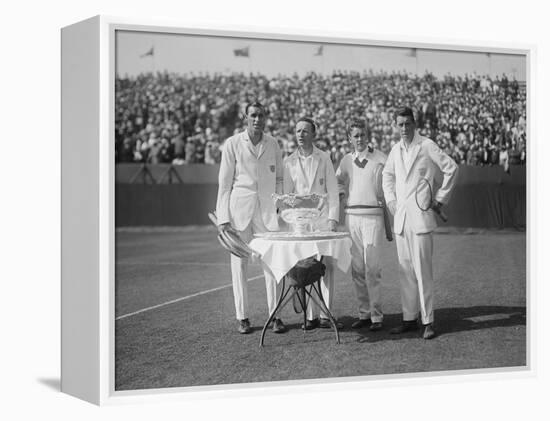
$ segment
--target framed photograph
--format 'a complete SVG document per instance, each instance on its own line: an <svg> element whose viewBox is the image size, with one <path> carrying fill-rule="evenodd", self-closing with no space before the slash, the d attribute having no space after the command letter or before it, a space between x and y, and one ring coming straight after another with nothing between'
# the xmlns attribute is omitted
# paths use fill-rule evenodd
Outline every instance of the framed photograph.
<svg viewBox="0 0 550 421"><path fill-rule="evenodd" d="M246 390L395 379L401 383L417 377L526 373L531 367L528 255L528 177L531 47L513 46L434 44L416 40L368 39L308 33L249 32L231 28L190 28L98 16L62 29L62 391L97 404L184 397L196 393L213 395ZM262 195L288 193L292 156L330 198L329 184L336 183L335 232L348 240L340 250L310 238L292 237L278 249L257 245L263 231L276 232L264 214L270 205L282 227L281 202L262 202ZM290 280L299 260L325 255L323 277L314 282L323 293L309 295ZM435 163L428 207L420 206L418 184L400 192L397 167L407 168L403 180L430 175L432 170L419 167L429 160ZM383 186L380 202L364 205L369 189L358 190L363 170L379 160ZM372 211L389 216L389 228L354 228L354 221ZM413 217L403 209L411 204L438 224L406 234ZM304 126L327 172L322 177L304 154ZM256 164L245 188L241 182L251 158ZM399 123L414 125L409 145ZM223 189L227 186L229 216L224 220ZM253 201L236 202L237 188ZM237 236L221 233L225 222ZM352 138L359 121L361 141ZM239 217L250 212L249 219L240 227ZM308 307L318 298L319 314ZM273 148L273 160L259 165ZM331 267L332 284L324 285ZM260 132L257 144L251 132Z"/></svg>

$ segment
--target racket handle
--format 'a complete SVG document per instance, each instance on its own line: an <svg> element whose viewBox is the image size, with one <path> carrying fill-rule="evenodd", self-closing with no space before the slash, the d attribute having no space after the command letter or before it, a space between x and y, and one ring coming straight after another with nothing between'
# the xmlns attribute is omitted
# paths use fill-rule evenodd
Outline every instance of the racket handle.
<svg viewBox="0 0 550 421"><path fill-rule="evenodd" d="M213 224L214 225L217 227L218 225L217 218L215 214L216 213L211 212L209 214L208 212L208 217Z"/></svg>
<svg viewBox="0 0 550 421"><path fill-rule="evenodd" d="M389 215L389 211L386 206L382 206L385 230L386 237L388 241L392 241L393 239L392 227L391 222Z"/></svg>
<svg viewBox="0 0 550 421"><path fill-rule="evenodd" d="M448 220L448 218L446 214L443 210L439 209L435 211L440 217L443 221L443 222L447 222Z"/></svg>

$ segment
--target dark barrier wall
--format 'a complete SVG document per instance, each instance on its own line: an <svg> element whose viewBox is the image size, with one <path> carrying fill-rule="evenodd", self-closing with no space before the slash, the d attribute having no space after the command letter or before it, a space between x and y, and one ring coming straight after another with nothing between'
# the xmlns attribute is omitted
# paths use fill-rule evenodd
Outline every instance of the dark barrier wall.
<svg viewBox="0 0 550 421"><path fill-rule="evenodd" d="M526 219L526 191L525 186L500 184L472 184L470 185L457 185L453 192L451 200L446 209L449 219L447 225L457 227L492 228L510 228L525 229Z"/></svg>
<svg viewBox="0 0 550 421"><path fill-rule="evenodd" d="M182 182L188 184L217 184L218 180L219 165L192 164L182 165L159 164L155 165L129 164L116 164L115 169L115 183L129 183L136 184L152 182L161 184ZM494 184L526 184L526 174L524 166L512 166L508 175L500 166L490 167L481 167L461 165L459 169L459 175L457 184L477 184L481 183Z"/></svg>
<svg viewBox="0 0 550 421"><path fill-rule="evenodd" d="M153 182L162 184L165 183L175 183L180 181L190 184L217 184L218 180L219 165L192 164L184 165L159 164L155 165L129 164L117 164L115 167L115 179L116 183L149 183Z"/></svg>
<svg viewBox="0 0 550 421"><path fill-rule="evenodd" d="M217 185L209 184L160 184L156 185L142 184L116 184L115 191L115 226L172 226L195 225L205 225L210 223L206 214L215 210L217 191Z"/></svg>
<svg viewBox="0 0 550 421"><path fill-rule="evenodd" d="M167 226L204 225L209 223L207 213L215 209L217 190L217 166L199 165L174 167L179 175L169 174L170 166L148 166L154 182L146 171L144 176L142 166L134 165L117 166L115 197L116 226ZM457 227L492 228L511 228L524 229L526 220L526 179L525 167L512 167L509 175L499 167L483 167L461 166L459 170L459 177L450 202L446 208L449 218L447 225Z"/></svg>

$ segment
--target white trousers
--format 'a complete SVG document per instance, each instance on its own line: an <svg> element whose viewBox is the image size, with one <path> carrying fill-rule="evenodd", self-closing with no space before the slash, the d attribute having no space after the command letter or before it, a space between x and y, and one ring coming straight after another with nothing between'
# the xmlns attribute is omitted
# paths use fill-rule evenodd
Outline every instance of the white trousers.
<svg viewBox="0 0 550 421"><path fill-rule="evenodd" d="M363 320L371 319L372 322L382 322L383 318L383 314L381 306L381 281L380 248L384 228L382 215L346 215L346 226L351 235L352 243L352 279L359 305L359 318Z"/></svg>
<svg viewBox="0 0 550 421"><path fill-rule="evenodd" d="M231 254L231 267L233 291L236 314L236 318L240 320L248 318L249 312L247 272L248 266L248 259L242 259ZM264 264L264 272L268 309L270 315L275 308L277 303L277 284L275 279L270 270ZM263 222L258 206L257 205L252 221L246 229L238 232L243 241L249 243L252 239L254 233L260 233L268 231Z"/></svg>
<svg viewBox="0 0 550 421"><path fill-rule="evenodd" d="M325 274L321 279L320 284L321 293L323 297L323 300L329 311L335 316L332 311L332 304L334 293L334 262L332 257L328 256L323 256L323 263L326 267ZM309 298L306 315L308 320L312 320L319 316L328 319L329 317L327 313L310 299ZM318 298L317 294L312 290L312 294L317 300Z"/></svg>
<svg viewBox="0 0 550 421"><path fill-rule="evenodd" d="M415 234L410 228L406 220L405 222L402 235L395 235L399 263L403 273L400 283L401 299L403 314L403 320L408 321L416 320L420 311L422 323L425 324L432 323L434 319L433 310L433 291L434 285L432 267L433 243L433 237L431 233L423 234Z"/></svg>

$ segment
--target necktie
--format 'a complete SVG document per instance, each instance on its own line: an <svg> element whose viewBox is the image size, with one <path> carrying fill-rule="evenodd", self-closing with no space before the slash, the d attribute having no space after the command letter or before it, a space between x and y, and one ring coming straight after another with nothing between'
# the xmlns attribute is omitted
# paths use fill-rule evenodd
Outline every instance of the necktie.
<svg viewBox="0 0 550 421"><path fill-rule="evenodd" d="M365 167L368 161L367 159L363 159L361 162L357 157L354 161L354 162L358 167L363 168Z"/></svg>

